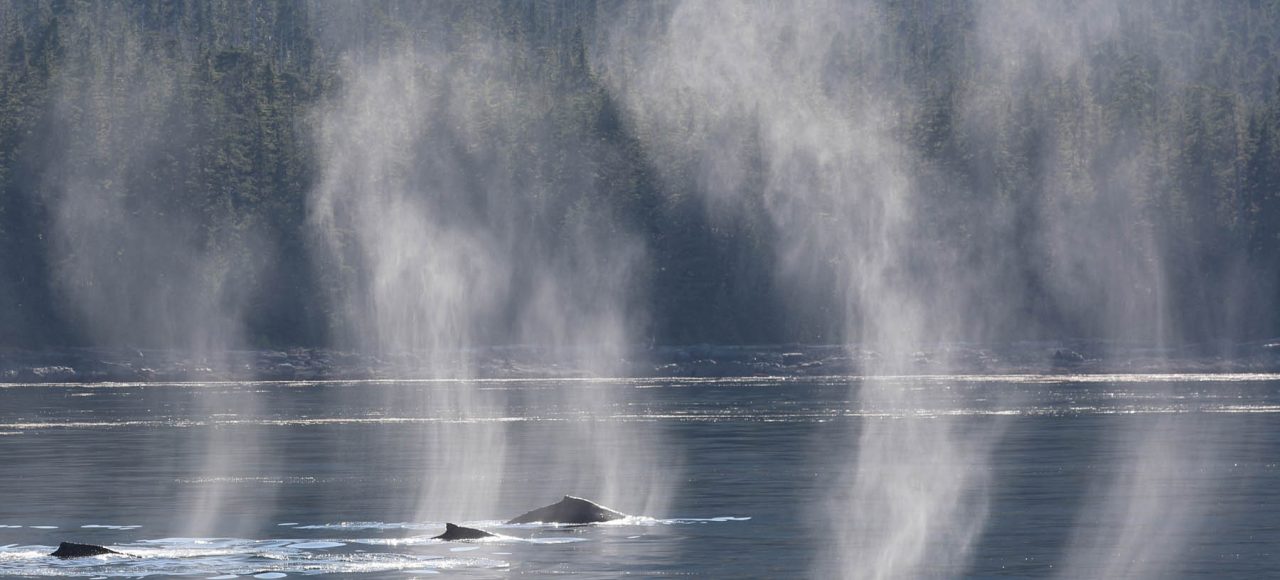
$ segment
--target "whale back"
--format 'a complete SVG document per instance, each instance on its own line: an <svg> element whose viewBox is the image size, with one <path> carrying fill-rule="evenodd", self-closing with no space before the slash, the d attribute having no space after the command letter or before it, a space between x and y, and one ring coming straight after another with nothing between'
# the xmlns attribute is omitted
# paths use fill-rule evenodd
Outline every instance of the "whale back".
<svg viewBox="0 0 1280 580"><path fill-rule="evenodd" d="M624 514L585 499L571 496L565 496L560 502L530 511L508 521L507 524L516 524L535 523L584 524L606 522L628 517Z"/></svg>
<svg viewBox="0 0 1280 580"><path fill-rule="evenodd" d="M451 523L446 523L446 531L442 534L433 538L445 541L473 540L496 536L494 534L477 529L461 526Z"/></svg>
<svg viewBox="0 0 1280 580"><path fill-rule="evenodd" d="M88 557L110 554L118 554L120 553L101 546L68 542L62 542L57 549L49 556L65 559Z"/></svg>

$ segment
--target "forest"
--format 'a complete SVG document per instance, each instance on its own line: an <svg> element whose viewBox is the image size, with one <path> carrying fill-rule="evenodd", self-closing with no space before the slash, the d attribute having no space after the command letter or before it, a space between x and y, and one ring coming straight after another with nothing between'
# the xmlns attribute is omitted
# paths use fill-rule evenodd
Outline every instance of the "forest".
<svg viewBox="0 0 1280 580"><path fill-rule="evenodd" d="M823 249L789 242L788 222L764 217L780 196L778 123L744 122L718 134L716 123L655 116L649 99L667 98L664 79L613 32L623 27L643 42L681 3L566 0L497 2L158 0L135 1L11 0L0 9L0 346L201 346L205 339L250 347L347 346L341 295L358 264L323 258L315 228L316 191L343 187L334 165L330 110L360 86L355 76L410 51L418 90L462 113L429 118L435 162L411 156L387 163L420 163L410 182L453 190L457 227L478 227L513 195L512 243L539 247L535 255L587 259L570 245L625 237L640 247L625 284L638 343L658 344L834 343L856 339L843 323L855 309L820 283L792 285L785 262ZM947 285L946 272L979 272L965 307L986 326L982 339L1122 338L1190 343L1280 336L1280 118L1280 2L1161 0L1118 3L1105 23L1079 17L1096 2L1063 2L1031 39L999 35L1001 12L1021 5L957 0L874 0L851 16L875 23L866 34L835 34L818 49L812 77L777 75L802 86L772 88L798 102L764 99L697 106L739 120L789 110L811 97L838 118L870 117L909 177L911 257L945 256L948 266L919 276L926 284ZM1147 299L1160 305L1159 328L1116 329L1117 313L1143 309ZM779 51L807 47L802 27L778 32ZM512 342L501 320L475 342ZM345 256L348 223L338 221L332 255ZM1076 18L1072 34L1057 37L1054 17ZM431 164L448 162L450 179L433 181ZM707 153L720 140L730 156ZM676 95L691 102L717 93Z"/></svg>

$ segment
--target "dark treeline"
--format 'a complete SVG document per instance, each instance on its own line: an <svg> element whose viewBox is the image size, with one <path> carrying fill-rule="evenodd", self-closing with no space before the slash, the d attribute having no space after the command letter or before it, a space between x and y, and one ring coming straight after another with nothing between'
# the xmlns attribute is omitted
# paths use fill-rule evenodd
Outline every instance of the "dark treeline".
<svg viewBox="0 0 1280 580"><path fill-rule="evenodd" d="M513 51L514 71L559 97L526 112L542 126L599 142L595 189L645 243L647 337L660 344L839 341L831 310L787 308L797 298L776 280L776 233L766 218L717 221L698 192L698 170L649 147L602 75L626 78L626 67L602 72L592 54L619 5L590 2L321 2L12 0L0 8L0 346L99 344L117 346L190 341L179 332L155 333L164 324L199 324L234 304L246 342L254 346L323 345L332 343L334 271L315 264L307 201L319 173L313 111L344 90L343 70L429 35L448 51L466 51L497 38ZM980 61L982 27L974 3L881 0L872 13L888 31L880 54L894 55L881 69L905 87L894 132L915 158L922 219L974 263L1000 258L999 281L1025 290L1005 295L1020 324L999 334L1007 338L1098 337L1105 327L1070 315L1075 306L1050 289L1063 275L1046 271L1056 248L1037 235L1055 215L1112 216L1114 229L1135 231L1134 247L1152 246L1161 261L1162 297L1180 340L1280 335L1280 312L1270 309L1280 278L1280 2L1148 2L1122 12L1121 32L1088 44L1080 60L1068 62L1028 50L1015 87ZM556 176L575 160L570 150L527 152L546 185L572 188L574 179ZM155 295L155 307L112 313L95 330L82 310L129 302L85 298L133 293ZM1008 216L998 237L977 232L996 208ZM548 229L567 222L585 200L556 208L564 217L541 215ZM492 131L508 150L522 147L518 131ZM67 206L68 192L100 200L87 206ZM185 319L172 313L186 308L204 313ZM485 166L466 168L482 181Z"/></svg>

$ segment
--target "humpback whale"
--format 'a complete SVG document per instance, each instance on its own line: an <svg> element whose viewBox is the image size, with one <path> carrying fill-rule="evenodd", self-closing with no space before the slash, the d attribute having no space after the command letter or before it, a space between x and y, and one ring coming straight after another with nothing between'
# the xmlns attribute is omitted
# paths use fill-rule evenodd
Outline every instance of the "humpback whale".
<svg viewBox="0 0 1280 580"><path fill-rule="evenodd" d="M627 515L605 507L585 499L566 495L562 500L554 504L533 510L510 520L506 524L545 523L574 524L584 524L606 522L627 517Z"/></svg>
<svg viewBox="0 0 1280 580"><path fill-rule="evenodd" d="M446 541L451 541L474 540L489 537L496 537L496 535L482 530L456 525L452 523L446 523L446 531L442 534L431 538Z"/></svg>
<svg viewBox="0 0 1280 580"><path fill-rule="evenodd" d="M68 542L61 542L57 550L50 554L50 556L65 559L88 557L111 554L123 555L127 555L101 546Z"/></svg>

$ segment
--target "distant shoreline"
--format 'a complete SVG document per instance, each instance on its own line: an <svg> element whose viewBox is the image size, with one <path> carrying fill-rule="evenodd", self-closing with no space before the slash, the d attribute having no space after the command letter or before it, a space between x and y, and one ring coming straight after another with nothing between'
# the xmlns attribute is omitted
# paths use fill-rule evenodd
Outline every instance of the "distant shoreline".
<svg viewBox="0 0 1280 580"><path fill-rule="evenodd" d="M894 366L884 363L884 356L876 351L828 345L710 345L659 347L636 352L631 359L591 363L582 352L559 357L532 347L492 347L428 359L407 354L377 355L318 348L279 350L231 351L214 356L178 351L92 348L33 349L0 349L0 383L50 383L263 381L392 380L525 380L609 378L852 377L879 375L947 375L1191 373L1280 373L1280 340L1157 349L1078 340L1058 342L1027 342L996 347L938 346L902 355Z"/></svg>

